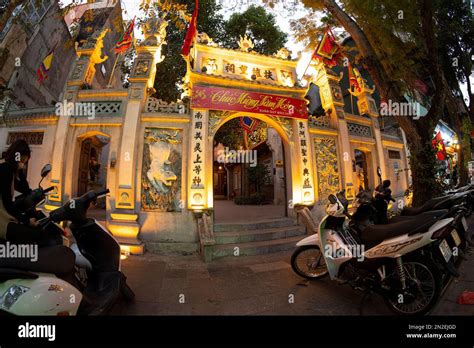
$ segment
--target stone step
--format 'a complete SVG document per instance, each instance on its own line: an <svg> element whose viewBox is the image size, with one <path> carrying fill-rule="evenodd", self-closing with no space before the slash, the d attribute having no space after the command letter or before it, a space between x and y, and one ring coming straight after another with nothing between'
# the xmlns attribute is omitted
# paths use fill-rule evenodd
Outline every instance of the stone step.
<svg viewBox="0 0 474 348"><path fill-rule="evenodd" d="M304 227L296 225L297 226L293 226L274 228L264 229L244 231L238 231L220 232L215 234L216 245L217 244L248 243L249 242L266 241L287 238L305 235L306 232Z"/></svg>
<svg viewBox="0 0 474 348"><path fill-rule="evenodd" d="M294 237L265 241L260 241L245 243L238 243L214 245L211 250L212 259L215 259L225 257L235 257L250 256L262 254L273 253L283 251L291 250L296 248L296 243L303 238L301 236L297 236ZM235 255L236 249L234 248L238 248L238 256Z"/></svg>
<svg viewBox="0 0 474 348"><path fill-rule="evenodd" d="M278 218L274 219L269 219L267 220L238 223L214 223L214 233L227 232L245 231L256 230L294 226L296 225L295 219L285 218Z"/></svg>

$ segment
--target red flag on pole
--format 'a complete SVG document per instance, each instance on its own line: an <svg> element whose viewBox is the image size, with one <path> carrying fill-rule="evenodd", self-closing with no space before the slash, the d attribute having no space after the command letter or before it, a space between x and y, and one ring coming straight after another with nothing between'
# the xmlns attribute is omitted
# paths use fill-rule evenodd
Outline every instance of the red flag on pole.
<svg viewBox="0 0 474 348"><path fill-rule="evenodd" d="M440 160L445 160L447 156L446 151L445 145L442 138L441 132L438 132L435 137L432 141L433 148L436 150L436 155L439 161Z"/></svg>
<svg viewBox="0 0 474 348"><path fill-rule="evenodd" d="M338 60L341 56L340 51L340 47L337 43L334 36L329 28L325 32L321 41L313 54L312 59L320 60L330 67L332 67L338 64Z"/></svg>
<svg viewBox="0 0 474 348"><path fill-rule="evenodd" d="M118 43L116 44L115 49L115 53L120 54L125 53L131 46L133 42L133 31L134 29L135 17L130 24L128 28L124 33Z"/></svg>
<svg viewBox="0 0 474 348"><path fill-rule="evenodd" d="M361 90L361 88L357 80L356 73L355 75L355 70L349 62L348 65L348 73L350 88L352 92L352 88L354 88L354 91L360 92Z"/></svg>
<svg viewBox="0 0 474 348"><path fill-rule="evenodd" d="M182 55L187 56L189 55L191 46L195 37L197 33L197 22L198 10L199 2L200 1L196 0L193 15L185 38L184 43L182 47Z"/></svg>

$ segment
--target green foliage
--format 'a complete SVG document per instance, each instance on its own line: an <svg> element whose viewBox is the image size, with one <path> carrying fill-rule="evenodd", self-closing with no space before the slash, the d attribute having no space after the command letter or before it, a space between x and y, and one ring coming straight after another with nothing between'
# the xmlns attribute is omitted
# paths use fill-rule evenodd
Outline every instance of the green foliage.
<svg viewBox="0 0 474 348"><path fill-rule="evenodd" d="M229 147L229 149L237 150L244 147L244 136L242 127L240 125L240 120L238 117L227 122L219 129L215 135L214 140L216 144L222 143L225 147Z"/></svg>
<svg viewBox="0 0 474 348"><path fill-rule="evenodd" d="M267 13L264 7L252 5L244 13L234 13L225 24L225 32L224 43L226 47L234 48L238 48L238 43L240 36L249 36L255 44L254 51L262 54L269 55L276 53L280 48L284 47L287 40L287 34L281 31L277 26L274 15Z"/></svg>
<svg viewBox="0 0 474 348"><path fill-rule="evenodd" d="M198 21L198 32L207 34L219 45L226 48L234 48L238 47L239 36L247 33L255 41L255 51L265 54L273 54L283 47L287 39L286 34L280 31L276 25L274 16L267 14L263 8L251 6L244 14L234 14L227 23L219 13L221 6L214 0L201 0L199 4ZM169 22L167 30L167 45L162 49L166 59L157 66L157 73L154 86L157 92L156 97L169 102L179 99L182 91L179 86L186 73L186 65L181 55L181 50L186 32L183 22L183 13L181 5L185 5L187 10L184 16L188 21L194 10L194 0L180 0L172 5L161 7L162 13Z"/></svg>
<svg viewBox="0 0 474 348"><path fill-rule="evenodd" d="M164 12L165 19L169 20L169 24L167 28L167 44L163 48L164 61L157 65L157 72L154 87L157 92L155 96L168 102L175 101L180 98L182 92L178 85L182 83L182 79L186 73L186 65L184 60L181 56L181 50L186 32L185 27L181 19L182 12L173 7L168 9L168 12ZM218 5L215 0L201 0L199 4L198 21L198 32L207 32L217 43L222 42L224 18L217 12L222 8ZM182 0L175 3L186 5L188 17L193 13L195 0Z"/></svg>
<svg viewBox="0 0 474 348"><path fill-rule="evenodd" d="M448 82L451 88L455 90L459 90L459 82L465 83L470 74L473 67L471 58L474 53L474 23L472 13L468 3L462 0L435 0L436 8L436 15L438 26L437 36L439 41L439 48L442 65Z"/></svg>
<svg viewBox="0 0 474 348"><path fill-rule="evenodd" d="M254 185L256 189L256 190L259 194L261 191L262 186L266 185L269 183L270 179L270 173L268 167L261 163L259 163L254 167L248 167L247 172L248 170L248 178L250 185Z"/></svg>
<svg viewBox="0 0 474 348"><path fill-rule="evenodd" d="M236 197L233 202L237 205L262 205L267 203L266 199L264 195L259 193L256 193L249 196L242 196Z"/></svg>
<svg viewBox="0 0 474 348"><path fill-rule="evenodd" d="M396 81L401 92L413 94L417 81L431 75L426 62L430 58L423 40L421 24L421 15L412 0L387 1L375 0L367 1L343 0L344 8L350 15L354 17L374 49L380 62L393 81Z"/></svg>

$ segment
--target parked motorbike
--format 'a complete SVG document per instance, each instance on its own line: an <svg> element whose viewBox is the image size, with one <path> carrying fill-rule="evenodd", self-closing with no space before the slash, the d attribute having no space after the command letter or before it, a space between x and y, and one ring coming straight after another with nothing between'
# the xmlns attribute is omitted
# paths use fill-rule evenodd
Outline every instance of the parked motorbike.
<svg viewBox="0 0 474 348"><path fill-rule="evenodd" d="M419 215L431 211L447 209L449 211L445 217L453 217L456 228L447 239L449 246L453 253L454 261L465 252L470 242L472 245L472 240L465 217L471 216L472 211L471 190L468 186L460 192L447 195L432 199L420 207L413 208L409 207L405 207L402 211L400 216L396 216L388 219L386 207L389 201L395 201L391 195L390 186L382 189L382 193L378 192L373 199L375 211L370 211L373 213L371 219L375 224L400 222L410 218L416 219ZM379 177L380 183L382 183L381 170L377 171Z"/></svg>
<svg viewBox="0 0 474 348"><path fill-rule="evenodd" d="M369 224L358 231L345 223L347 217L354 218L348 214L346 205L334 195L330 195L326 215L320 222L318 232L298 242L291 259L292 268L298 275L310 279L318 279L329 274L332 279L351 286L356 289L371 290L382 296L387 306L396 313L406 315L424 314L433 308L439 297L443 279L438 265L429 257L424 257L422 252L435 242L444 239L448 230L454 229L452 217L442 218L447 210L433 211L419 216L416 220L412 219L384 225ZM439 249L438 253L444 257L446 249Z"/></svg>
<svg viewBox="0 0 474 348"><path fill-rule="evenodd" d="M75 198L38 221L43 231L50 231L52 238L52 244L58 244L58 237L62 239L63 229L57 224L66 221L71 221L70 229L76 242L70 246L76 255L76 264L78 272L81 276L76 284L71 284L51 274L32 272L9 268L0 268L0 310L15 315L94 315L103 314L110 310L121 296L130 301L134 299L134 292L127 284L125 275L120 271L120 246L111 234L94 219L87 218L87 210L97 199L109 193L108 189L98 192L90 191L79 198ZM22 197L18 204L24 204L25 214L42 201L51 188L43 190L39 184L39 188ZM45 166L42 175L43 179L49 172Z"/></svg>

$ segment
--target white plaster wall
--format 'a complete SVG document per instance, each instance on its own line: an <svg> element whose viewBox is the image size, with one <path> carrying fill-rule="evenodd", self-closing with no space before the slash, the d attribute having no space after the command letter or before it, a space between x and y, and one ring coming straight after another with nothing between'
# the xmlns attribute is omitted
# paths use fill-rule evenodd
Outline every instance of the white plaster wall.
<svg viewBox="0 0 474 348"><path fill-rule="evenodd" d="M52 162L52 151L54 143L54 136L56 127L55 123L50 125L21 126L5 127L0 127L0 149L2 152L7 150L8 146L6 144L9 132L21 132L44 131L43 145L29 145L32 151L32 155L28 167L28 180L31 188L36 188L41 178L41 170L44 165ZM49 175L42 183L42 187L48 187L49 183Z"/></svg>
<svg viewBox="0 0 474 348"><path fill-rule="evenodd" d="M400 171L406 168L406 164L405 157L403 149L395 148L385 148L384 151L385 159L388 167L387 170L388 176L387 174L387 179L391 180L391 188L393 197L403 197L404 193L407 188L406 172L400 172L397 179L394 168L394 163L398 162ZM401 154L401 159L389 159L388 154L388 150L397 151Z"/></svg>

